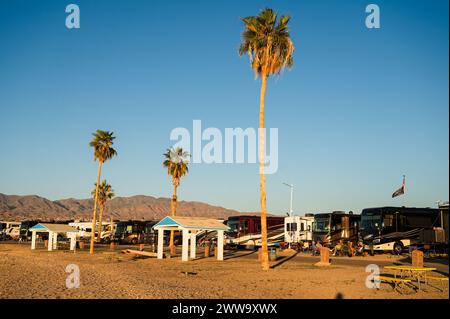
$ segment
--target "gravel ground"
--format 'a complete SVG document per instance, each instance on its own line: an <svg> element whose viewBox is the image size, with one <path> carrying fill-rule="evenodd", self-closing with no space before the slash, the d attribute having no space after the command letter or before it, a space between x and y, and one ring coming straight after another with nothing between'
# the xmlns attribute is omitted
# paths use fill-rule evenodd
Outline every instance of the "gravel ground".
<svg viewBox="0 0 450 319"><path fill-rule="evenodd" d="M289 259L293 252L284 252L281 260L271 263L276 267L267 272L261 271L256 254L247 252L227 252L225 261L219 262L212 258L202 258L188 262L181 262L180 258L158 260L154 258L138 258L120 253L119 249L112 253L106 248L99 248L93 256L89 255L87 250L74 252L60 250L51 252L42 249L31 251L29 244L11 244L0 243L0 298L149 298L240 298L352 298L356 299L363 298L389 299L396 298L449 298L448 282L434 283L424 291L416 293L409 289L410 294L398 294L387 284L382 284L379 290L366 288L365 283L366 278L365 265L369 263L380 263L380 267L400 261L387 256L376 256L358 263L358 259L333 260L331 266L319 268L314 266L315 259L299 255ZM66 267L69 263L77 265L80 270L80 288L66 288ZM448 264L441 264L437 276L448 276Z"/></svg>

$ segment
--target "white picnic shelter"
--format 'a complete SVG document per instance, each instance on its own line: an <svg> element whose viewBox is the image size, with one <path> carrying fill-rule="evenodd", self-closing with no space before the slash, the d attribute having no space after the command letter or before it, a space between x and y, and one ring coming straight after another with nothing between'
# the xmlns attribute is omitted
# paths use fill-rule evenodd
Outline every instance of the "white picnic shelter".
<svg viewBox="0 0 450 319"><path fill-rule="evenodd" d="M197 233L203 231L217 231L217 245L218 249L217 254L217 260L223 260L224 236L224 231L229 230L229 227L219 220L210 218L178 216L167 216L157 223L153 228L158 231L157 259L163 259L164 239L164 231L182 231L182 261L189 261L189 242L190 244L190 259L196 259L196 241Z"/></svg>
<svg viewBox="0 0 450 319"><path fill-rule="evenodd" d="M75 250L76 242L76 235L79 231L75 228L64 224L39 223L29 229L32 233L31 249L33 250L36 249L36 235L39 231L39 233L48 233L48 251L52 251L52 250L57 248L57 238L58 234L65 234L70 240L70 250Z"/></svg>

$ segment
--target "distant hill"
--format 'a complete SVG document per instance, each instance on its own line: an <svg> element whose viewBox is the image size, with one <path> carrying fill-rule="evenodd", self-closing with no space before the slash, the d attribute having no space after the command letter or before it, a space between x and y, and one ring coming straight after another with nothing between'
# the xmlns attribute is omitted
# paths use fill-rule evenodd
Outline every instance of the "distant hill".
<svg viewBox="0 0 450 319"><path fill-rule="evenodd" d="M37 219L45 221L56 220L68 220L72 219L85 220L92 219L93 199L65 199L53 201L34 195L24 196L0 194L0 220L5 220L18 221L28 219ZM170 214L170 199L139 195L130 197L117 197L108 202L107 210L104 216L108 220L109 218L122 220L131 219L160 219ZM244 213L217 206L213 206L202 202L197 202L179 201L177 208L178 215L183 216L195 216L221 218L226 218L233 215L240 215Z"/></svg>

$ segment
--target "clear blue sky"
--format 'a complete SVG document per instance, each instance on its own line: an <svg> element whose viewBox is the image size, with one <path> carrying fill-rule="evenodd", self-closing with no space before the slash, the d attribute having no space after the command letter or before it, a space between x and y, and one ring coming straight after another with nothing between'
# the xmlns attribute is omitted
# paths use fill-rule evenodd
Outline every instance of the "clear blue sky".
<svg viewBox="0 0 450 319"><path fill-rule="evenodd" d="M267 177L268 207L271 212L283 214L289 208L289 190L282 182L294 183L294 209L297 213L348 210L359 212L362 208L383 205L435 206L436 200L447 200L449 192L449 131L448 84L449 29L448 1L312 1L131 1L75 0L81 10L81 30L68 30L65 26L65 7L70 1L43 1L1 0L0 9L0 192L8 194L35 194L52 199L88 197L96 176L97 165L88 144L93 130L102 129L115 131L118 156L105 164L104 174L119 196L142 194L169 198L172 190L170 181L162 167L162 153L170 145L169 134L174 127L191 127L193 119L201 119L204 127L256 127L258 123L259 93L260 83L254 79L246 57L239 58L237 51L243 26L240 17L254 15L267 6L292 16L290 24L292 38L296 47L294 69L269 82L266 103L266 125L279 128L279 171ZM179 200L196 200L244 211L257 211L259 207L259 185L258 168L254 165L193 165L179 190ZM379 4L381 11L381 30L368 30L365 26L365 6L370 3ZM407 194L394 199L389 196L400 186L403 173L407 176Z"/></svg>

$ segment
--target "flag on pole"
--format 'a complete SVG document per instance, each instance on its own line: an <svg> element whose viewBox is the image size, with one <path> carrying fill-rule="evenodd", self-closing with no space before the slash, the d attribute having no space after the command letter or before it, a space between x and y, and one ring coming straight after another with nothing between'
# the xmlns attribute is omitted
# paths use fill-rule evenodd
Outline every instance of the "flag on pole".
<svg viewBox="0 0 450 319"><path fill-rule="evenodd" d="M405 175L403 175L403 177L402 186L398 189L392 194L392 198L402 195L405 193Z"/></svg>

